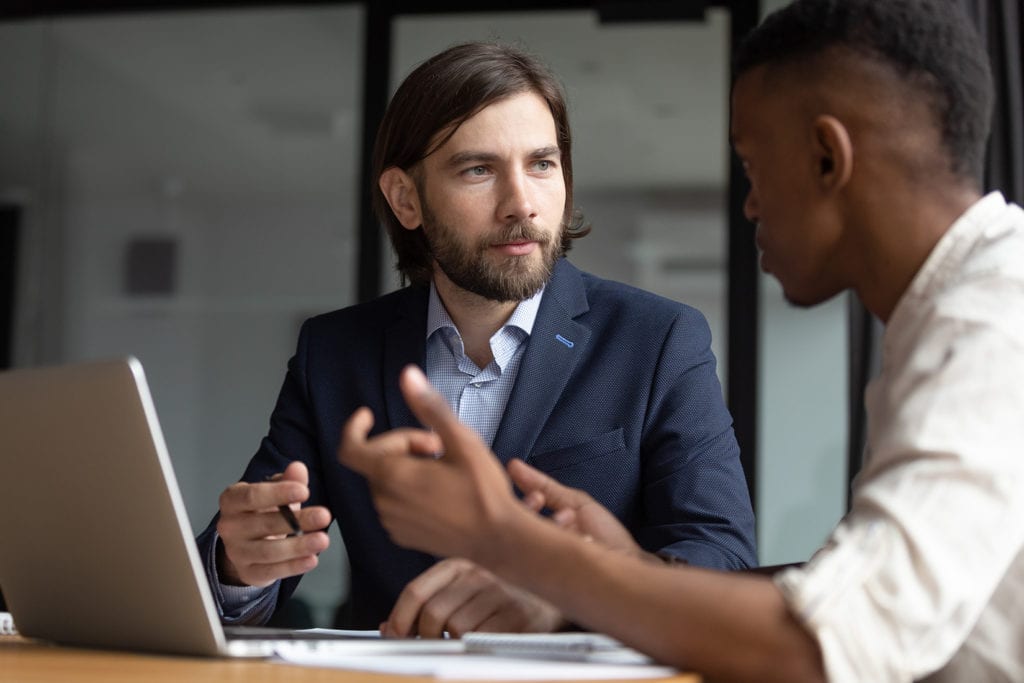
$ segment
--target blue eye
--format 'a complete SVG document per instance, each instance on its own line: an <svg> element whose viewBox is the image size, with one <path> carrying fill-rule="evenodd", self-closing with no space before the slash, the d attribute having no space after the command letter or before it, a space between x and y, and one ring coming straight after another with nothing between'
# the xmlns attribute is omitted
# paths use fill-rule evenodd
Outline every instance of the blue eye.
<svg viewBox="0 0 1024 683"><path fill-rule="evenodd" d="M484 165L480 165L476 166L470 167L461 172L464 176L472 178L482 178L488 176L490 173L490 169Z"/></svg>

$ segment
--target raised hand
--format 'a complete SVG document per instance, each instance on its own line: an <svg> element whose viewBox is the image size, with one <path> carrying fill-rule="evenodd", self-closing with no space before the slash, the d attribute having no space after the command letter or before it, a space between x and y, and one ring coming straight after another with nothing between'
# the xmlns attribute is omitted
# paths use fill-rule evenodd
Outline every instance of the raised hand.
<svg viewBox="0 0 1024 683"><path fill-rule="evenodd" d="M532 509L536 511L546 507L553 511L552 518L559 525L616 550L642 556L647 555L636 543L632 536L613 514L597 502L587 492L565 486L517 458L508 463L508 472L515 484L524 493L524 502Z"/></svg>
<svg viewBox="0 0 1024 683"><path fill-rule="evenodd" d="M367 439L374 418L367 408L358 409L344 426L338 456L341 462L367 478L381 522L396 543L442 556L475 558L487 544L474 541L500 535L504 521L510 515L527 513L513 495L509 480L498 461L474 431L459 422L441 395L434 390L418 367L409 366L401 373L400 384L406 402L422 423L435 431L401 428Z"/></svg>

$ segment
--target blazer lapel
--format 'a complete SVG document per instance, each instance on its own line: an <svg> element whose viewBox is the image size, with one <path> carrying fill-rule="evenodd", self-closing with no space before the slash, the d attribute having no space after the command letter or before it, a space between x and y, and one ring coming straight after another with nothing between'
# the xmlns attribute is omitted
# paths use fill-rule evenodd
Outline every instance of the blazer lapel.
<svg viewBox="0 0 1024 683"><path fill-rule="evenodd" d="M546 288L518 375L493 444L493 450L502 462L507 463L513 456L526 460L579 361L585 355L591 336L590 328L573 320L589 309L580 271L564 259L560 259Z"/></svg>
<svg viewBox="0 0 1024 683"><path fill-rule="evenodd" d="M419 422L407 406L401 394L398 381L401 370L409 364L416 364L422 369L425 363L425 347L426 321L429 289L421 287L408 287L394 319L388 327L383 341L384 349L384 365L383 369L384 392L387 415L389 421L388 425L378 424L373 433L405 426L420 426Z"/></svg>

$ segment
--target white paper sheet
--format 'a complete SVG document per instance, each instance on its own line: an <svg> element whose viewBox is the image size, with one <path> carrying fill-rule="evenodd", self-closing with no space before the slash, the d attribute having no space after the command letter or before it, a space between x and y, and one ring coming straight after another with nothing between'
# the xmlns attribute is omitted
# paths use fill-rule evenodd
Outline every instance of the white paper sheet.
<svg viewBox="0 0 1024 683"><path fill-rule="evenodd" d="M594 653L565 652L542 656L466 653L464 642L457 640L362 640L314 651L300 646L283 648L277 652L276 661L299 665L396 674L427 676L450 680L499 680L514 681L547 680L604 680L672 677L679 672L673 668L651 664L647 658L631 649L623 647L613 650L606 647ZM551 645L557 646L567 634L551 634ZM515 642L516 634L509 634L510 642Z"/></svg>

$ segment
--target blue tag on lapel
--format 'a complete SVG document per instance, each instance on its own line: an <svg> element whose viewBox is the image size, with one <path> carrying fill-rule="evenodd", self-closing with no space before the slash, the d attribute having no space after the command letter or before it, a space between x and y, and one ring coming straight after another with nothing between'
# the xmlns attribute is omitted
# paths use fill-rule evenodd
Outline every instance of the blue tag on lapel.
<svg viewBox="0 0 1024 683"><path fill-rule="evenodd" d="M573 348L575 343L558 334L555 335L556 340L557 340L569 348Z"/></svg>

